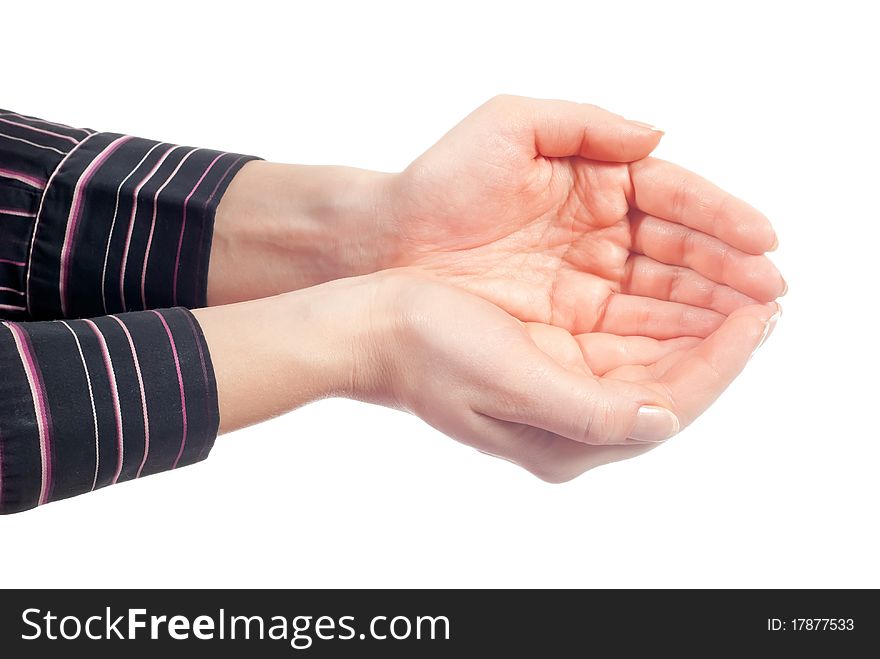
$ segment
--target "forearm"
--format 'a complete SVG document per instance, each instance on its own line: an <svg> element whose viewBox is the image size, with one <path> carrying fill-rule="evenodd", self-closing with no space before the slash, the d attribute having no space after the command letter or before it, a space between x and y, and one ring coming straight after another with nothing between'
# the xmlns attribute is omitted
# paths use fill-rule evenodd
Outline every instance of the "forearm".
<svg viewBox="0 0 880 659"><path fill-rule="evenodd" d="M208 304L219 305L259 298L308 287L335 279L364 274L382 269L394 261L394 226L387 211L390 174L344 167L291 165L254 161L245 166L232 181L217 209L208 276Z"/></svg>
<svg viewBox="0 0 880 659"><path fill-rule="evenodd" d="M397 260L389 199L391 175L343 167L314 167L261 162L250 156L175 145L124 135L74 128L0 110L4 120L0 143L0 316L47 319L170 306L200 307L255 299L384 268Z"/></svg>
<svg viewBox="0 0 880 659"><path fill-rule="evenodd" d="M324 396L343 395L384 403L380 393L393 334L384 330L393 316L377 299L386 288L382 274L336 281L304 290L243 303L189 311L185 307L135 312L78 320L0 324L0 366L4 375L0 388L0 514L17 512L116 483L198 462L208 456L217 434L264 420Z"/></svg>
<svg viewBox="0 0 880 659"><path fill-rule="evenodd" d="M388 335L376 326L387 321L375 313L376 276L335 281L306 289L255 300L194 310L209 347L217 383L220 414L220 433L228 432L278 415L318 399L336 395L373 399L383 351L375 342L377 334Z"/></svg>

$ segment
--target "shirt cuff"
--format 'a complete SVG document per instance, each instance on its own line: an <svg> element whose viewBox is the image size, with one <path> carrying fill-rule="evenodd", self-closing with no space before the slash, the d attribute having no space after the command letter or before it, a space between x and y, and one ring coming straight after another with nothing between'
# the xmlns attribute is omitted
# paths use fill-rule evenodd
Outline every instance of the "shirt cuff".
<svg viewBox="0 0 880 659"><path fill-rule="evenodd" d="M26 323L4 322L0 326L0 492L0 513L16 512L120 482L204 460L212 448L219 426L217 390L207 345L197 320L185 307L111 315L92 319Z"/></svg>
<svg viewBox="0 0 880 659"><path fill-rule="evenodd" d="M242 166L256 157L199 148L182 146L119 134L98 132L88 135L67 152L49 177L35 216L24 284L26 309L34 319L69 318L173 306L197 307L206 306L207 274L215 211L229 183Z"/></svg>
<svg viewBox="0 0 880 659"><path fill-rule="evenodd" d="M25 299L25 277L33 226L44 190L52 173L71 149L94 132L88 129L79 129L0 109L0 318L27 318Z"/></svg>

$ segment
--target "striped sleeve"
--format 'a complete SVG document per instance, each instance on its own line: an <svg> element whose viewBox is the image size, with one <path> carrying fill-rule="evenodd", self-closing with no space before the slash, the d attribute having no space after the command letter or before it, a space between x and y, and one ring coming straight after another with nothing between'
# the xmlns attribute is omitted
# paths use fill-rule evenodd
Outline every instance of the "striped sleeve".
<svg viewBox="0 0 880 659"><path fill-rule="evenodd" d="M109 485L190 464L205 458L213 445L219 425L216 385L204 336L189 309L177 308L122 313L91 319L19 323L4 320L0 326L0 440L0 513L14 513Z"/></svg>
<svg viewBox="0 0 880 659"><path fill-rule="evenodd" d="M67 126L0 109L0 317L41 319L76 318L119 312L176 306L197 307L206 305L207 274L215 211L225 190L240 168L255 157Z"/></svg>

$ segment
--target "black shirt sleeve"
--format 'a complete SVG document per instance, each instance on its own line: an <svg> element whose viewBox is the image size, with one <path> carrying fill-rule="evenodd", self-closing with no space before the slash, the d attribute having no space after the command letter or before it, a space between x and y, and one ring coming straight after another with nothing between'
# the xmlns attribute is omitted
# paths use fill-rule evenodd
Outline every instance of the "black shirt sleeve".
<svg viewBox="0 0 880 659"><path fill-rule="evenodd" d="M208 352L200 327L188 309L179 308L134 312L89 319L21 323L5 321L0 325L0 456L0 513L17 512L109 485L197 462L205 457L212 447L219 425L216 386Z"/></svg>
<svg viewBox="0 0 880 659"><path fill-rule="evenodd" d="M208 349L196 319L185 307L205 306L213 217L224 191L238 170L253 157L76 128L0 109L0 319L0 369L0 513L15 512L122 481L196 462L209 453L219 426L216 385Z"/></svg>
<svg viewBox="0 0 880 659"><path fill-rule="evenodd" d="M37 319L68 318L172 306L200 307L206 304L207 274L214 215L224 191L238 170L255 157L206 149L176 145L125 135L72 128L0 110L0 304L5 311Z"/></svg>

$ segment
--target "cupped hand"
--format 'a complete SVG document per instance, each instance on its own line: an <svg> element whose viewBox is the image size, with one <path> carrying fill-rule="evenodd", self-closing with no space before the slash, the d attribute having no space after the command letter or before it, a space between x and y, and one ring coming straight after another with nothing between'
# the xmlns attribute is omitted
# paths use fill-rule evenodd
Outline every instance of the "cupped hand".
<svg viewBox="0 0 880 659"><path fill-rule="evenodd" d="M512 461L550 482L566 481L595 466L639 455L675 434L707 408L741 370L774 325L779 311L775 304L741 306L704 339L691 336L661 339L596 332L572 334L560 327L544 323L522 321L483 298L408 268L369 276L378 283L370 297L369 318L359 324L372 328L368 340L353 351L361 355L353 372L351 394L409 410L443 432L482 451Z"/></svg>
<svg viewBox="0 0 880 659"><path fill-rule="evenodd" d="M495 303L521 321L545 323L576 335L591 332L665 340L683 336L705 337L720 327L726 317L745 306L770 302L785 292L785 281L763 253L776 247L776 236L768 220L755 209L689 171L649 156L662 134L594 106L505 96L491 100L464 120L406 170L390 180L390 211L398 236L394 265L418 267Z"/></svg>

